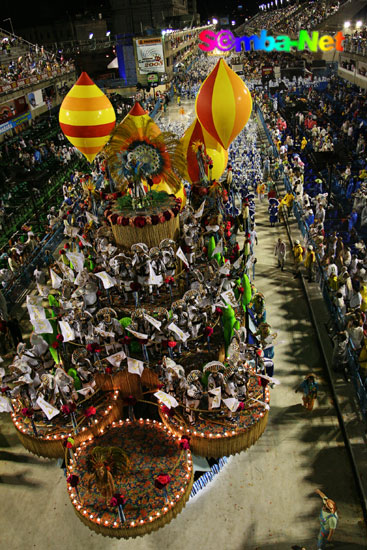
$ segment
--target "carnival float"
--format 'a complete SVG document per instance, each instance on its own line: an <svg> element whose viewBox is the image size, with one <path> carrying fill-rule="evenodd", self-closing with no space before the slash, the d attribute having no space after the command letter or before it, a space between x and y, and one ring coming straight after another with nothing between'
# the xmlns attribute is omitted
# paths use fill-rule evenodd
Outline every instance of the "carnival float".
<svg viewBox="0 0 367 550"><path fill-rule="evenodd" d="M222 179L228 160L228 148L250 118L252 102L247 86L221 59L202 85L196 100L196 118L181 138L159 127L137 102L118 127L111 103L84 72L65 98L60 109L60 125L68 140L92 162L97 154L106 167L106 187L99 191L86 175L83 181L85 201L78 205L78 224L65 223L66 240L50 270L52 289L47 297L29 296L27 305L33 329L29 347L21 343L9 369L1 369L2 409L9 412L23 446L40 457L64 458L70 499L78 518L93 531L106 536L126 538L144 535L168 523L182 510L190 495L194 480L193 455L217 459L244 451L255 443L265 430L270 407L269 384L278 383L273 376L272 345L275 336L266 322L265 299L254 287L249 270L250 244L248 238L240 252L233 223L237 208ZM244 228L246 232L254 212L253 196L246 186L240 189L245 213ZM190 182L191 196L188 202L183 180Z"/></svg>

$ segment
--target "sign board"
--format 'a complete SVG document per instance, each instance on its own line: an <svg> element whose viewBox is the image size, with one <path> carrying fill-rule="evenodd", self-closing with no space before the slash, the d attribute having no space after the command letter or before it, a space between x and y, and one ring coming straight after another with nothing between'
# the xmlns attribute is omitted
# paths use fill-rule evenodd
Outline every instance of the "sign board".
<svg viewBox="0 0 367 550"><path fill-rule="evenodd" d="M164 73L165 69L163 49L162 38L147 38L145 39L137 39L135 43L136 45L137 63L140 74L150 74L153 70L157 73Z"/></svg>
<svg viewBox="0 0 367 550"><path fill-rule="evenodd" d="M32 117L30 112L28 112L12 120L0 125L0 134L4 133L12 129L13 129L27 121L31 119Z"/></svg>
<svg viewBox="0 0 367 550"><path fill-rule="evenodd" d="M273 75L273 67L271 66L264 66L262 69L262 76L264 77L268 77Z"/></svg>
<svg viewBox="0 0 367 550"><path fill-rule="evenodd" d="M159 81L159 77L157 73L150 73L152 74L148 74L147 78L147 82L152 84L154 83L158 83Z"/></svg>

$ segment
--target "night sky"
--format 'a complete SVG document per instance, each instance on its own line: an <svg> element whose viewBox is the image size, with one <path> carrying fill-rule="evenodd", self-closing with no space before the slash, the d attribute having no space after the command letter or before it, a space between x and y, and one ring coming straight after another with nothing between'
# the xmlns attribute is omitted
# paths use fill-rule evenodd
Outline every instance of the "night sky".
<svg viewBox="0 0 367 550"><path fill-rule="evenodd" d="M46 23L51 22L56 19L61 19L79 13L88 12L91 14L96 14L100 11L105 16L109 5L108 0L63 0L59 3L48 0L39 0L34 4L29 2L21 5L12 0L1 0L1 4L2 20L11 17L15 34L17 34L17 30L29 26L36 25L37 23ZM203 22L214 16L219 17L228 15L231 19L235 19L238 23L244 20L244 18L258 11L258 0L250 0L246 2L241 0L228 0L224 2L219 0L197 0L198 4L198 10L202 17ZM3 28L10 31L9 21L1 21L0 26Z"/></svg>

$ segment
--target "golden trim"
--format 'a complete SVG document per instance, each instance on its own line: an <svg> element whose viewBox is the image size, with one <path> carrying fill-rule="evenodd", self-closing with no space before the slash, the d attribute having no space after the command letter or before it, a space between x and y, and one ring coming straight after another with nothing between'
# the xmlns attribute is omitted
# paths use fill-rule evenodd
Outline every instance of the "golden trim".
<svg viewBox="0 0 367 550"><path fill-rule="evenodd" d="M64 458L65 454L65 449L63 446L64 437L63 439L51 440L39 439L34 436L21 432L13 421L13 423L20 441L26 450L38 456L45 458ZM77 448L83 442L87 440L91 437L95 437L99 435L100 430L105 428L113 422L118 420L122 417L123 409L123 405L119 396L116 400L112 399L108 404L108 406L112 405L112 409L103 418L98 424L92 426L88 426L85 431L80 431L77 435L73 435L71 430L72 436L75 442L74 448Z"/></svg>
<svg viewBox="0 0 367 550"><path fill-rule="evenodd" d="M215 437L199 437L190 432L190 449L193 454L200 456L215 458L232 455L244 451L256 443L266 429L268 418L268 411L265 411L264 416L244 432L239 432L233 435L223 436L219 438ZM162 421L169 431L179 437L181 437L186 434L186 430L184 431L178 429L174 429L164 413L159 408L159 413Z"/></svg>
<svg viewBox="0 0 367 550"><path fill-rule="evenodd" d="M181 512L189 499L194 481L194 469L192 468L190 479L182 496L167 513L154 520L135 527L123 528L114 528L100 525L90 520L84 515L79 512L73 504L73 507L75 512L79 519L91 530L106 537L117 538L134 538L148 534L165 526Z"/></svg>
<svg viewBox="0 0 367 550"><path fill-rule="evenodd" d="M132 245L141 242L145 243L149 248L159 245L161 241L167 238L177 241L179 234L179 216L174 217L164 223L159 223L156 225L145 225L142 229L134 226L111 225L116 244L126 249L130 249Z"/></svg>

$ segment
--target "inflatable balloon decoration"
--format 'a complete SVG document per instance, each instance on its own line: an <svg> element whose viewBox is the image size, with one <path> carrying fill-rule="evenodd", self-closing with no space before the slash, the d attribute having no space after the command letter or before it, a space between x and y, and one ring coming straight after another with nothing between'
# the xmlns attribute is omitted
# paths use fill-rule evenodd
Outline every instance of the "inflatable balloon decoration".
<svg viewBox="0 0 367 550"><path fill-rule="evenodd" d="M199 121L202 126L224 149L228 149L230 144L243 128L247 122L250 116L252 108L252 100L250 92L245 84L242 80L226 63L223 59L220 59L215 67L201 86L196 99L196 114Z"/></svg>
<svg viewBox="0 0 367 550"><path fill-rule="evenodd" d="M103 148L109 139L111 133L114 128L116 119L114 110L109 100L106 96L93 82L90 78L87 73L83 72L78 80L65 97L61 105L59 115L59 121L61 129L67 139L86 157L89 162L93 162L94 158Z"/></svg>
<svg viewBox="0 0 367 550"><path fill-rule="evenodd" d="M204 154L204 138L202 128L197 118L196 118L186 130L181 139L181 141L183 148L183 152L186 158L185 177L190 183L197 183L206 178L207 174L204 164L204 159L201 163L201 155Z"/></svg>
<svg viewBox="0 0 367 550"><path fill-rule="evenodd" d="M227 150L222 147L218 141L217 141L203 128L204 143L207 155L211 158L213 167L211 171L211 180L219 180L226 168L228 160L228 154Z"/></svg>
<svg viewBox="0 0 367 550"><path fill-rule="evenodd" d="M187 129L181 139L186 160L186 179L193 184L207 180L210 175L212 179L219 179L225 170L228 159L228 154L219 143L208 134L203 128L197 118L193 122ZM213 167L209 175L207 158L211 160Z"/></svg>
<svg viewBox="0 0 367 550"><path fill-rule="evenodd" d="M187 194L185 188L183 184L181 184L180 188L174 193L176 197L177 198L181 199L182 203L181 201L180 209L181 211L185 207L187 199ZM165 180L162 180L161 182L154 186L154 191L158 192L162 191L168 193L166 194L171 194L172 190Z"/></svg>
<svg viewBox="0 0 367 550"><path fill-rule="evenodd" d="M125 117L121 123L122 124L129 120L133 122L137 132L141 139L144 139L144 127L149 121L150 125L150 133L153 135L160 135L161 131L157 124L153 120L145 110L141 106L137 101L129 112Z"/></svg>

